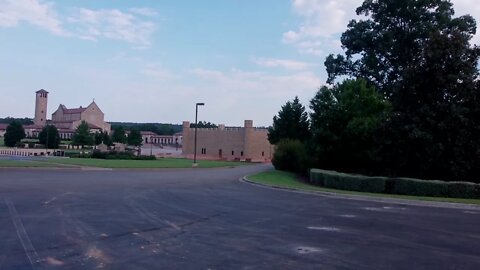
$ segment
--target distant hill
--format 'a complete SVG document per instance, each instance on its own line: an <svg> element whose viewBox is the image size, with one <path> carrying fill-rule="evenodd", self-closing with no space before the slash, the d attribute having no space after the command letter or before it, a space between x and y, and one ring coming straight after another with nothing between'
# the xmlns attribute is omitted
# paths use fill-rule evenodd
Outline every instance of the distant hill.
<svg viewBox="0 0 480 270"><path fill-rule="evenodd" d="M112 126L112 131L115 127L122 126L124 129L129 130L136 128L140 130L141 131L150 131L158 134L159 135L172 135L178 132L182 132L182 125L178 124L156 123L141 123L121 122L109 122Z"/></svg>

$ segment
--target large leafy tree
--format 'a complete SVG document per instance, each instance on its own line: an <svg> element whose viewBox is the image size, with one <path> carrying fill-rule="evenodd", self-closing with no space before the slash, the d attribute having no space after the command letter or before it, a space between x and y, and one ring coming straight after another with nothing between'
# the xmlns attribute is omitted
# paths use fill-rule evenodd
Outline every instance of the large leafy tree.
<svg viewBox="0 0 480 270"><path fill-rule="evenodd" d="M304 142L310 137L309 126L309 121L307 111L306 113L305 108L299 101L298 97L295 97L293 101L289 101L284 105L281 108L277 115L273 117L273 126L269 128L268 140L273 144L277 143L283 139L300 140L298 141Z"/></svg>
<svg viewBox="0 0 480 270"><path fill-rule="evenodd" d="M106 131L102 133L102 139L104 144L108 146L112 146L113 144L111 137L108 133L108 131L107 133Z"/></svg>
<svg viewBox="0 0 480 270"><path fill-rule="evenodd" d="M39 140L40 144L42 144L46 145L46 147L50 149L54 149L58 148L59 144L60 144L61 140L58 130L55 126L51 125L46 125L39 134Z"/></svg>
<svg viewBox="0 0 480 270"><path fill-rule="evenodd" d="M108 146L112 146L113 145L112 140L108 133L106 131L104 132L99 132L95 133L94 139L95 141L95 145L99 145L103 143L104 144Z"/></svg>
<svg viewBox="0 0 480 270"><path fill-rule="evenodd" d="M123 143L127 143L127 139L125 129L122 127L124 126L118 126L114 128L112 136L112 141L114 142Z"/></svg>
<svg viewBox="0 0 480 270"><path fill-rule="evenodd" d="M94 134L94 141L95 145L99 145L102 144L103 140L103 132L98 132Z"/></svg>
<svg viewBox="0 0 480 270"><path fill-rule="evenodd" d="M16 121L12 121L7 127L6 132L4 136L4 144L9 147L13 147L23 139L27 136L26 135L24 129L20 123Z"/></svg>
<svg viewBox="0 0 480 270"><path fill-rule="evenodd" d="M357 10L357 14L366 16L366 19L351 21L341 40L346 55L329 56L325 62L330 84L341 75L364 78L393 104L392 116L379 131L379 140L383 142L381 156L386 173L419 177L468 180L478 177L480 168L480 135L479 131L480 121L479 109L480 105L480 94L478 85L478 61L480 49L468 43L476 32L476 21L470 16L455 17L452 3L447 0L409 0L399 1L377 0L366 0Z"/></svg>
<svg viewBox="0 0 480 270"><path fill-rule="evenodd" d="M72 144L75 145L81 145L82 147L86 145L90 145L89 146L94 144L94 136L95 135L91 134L90 129L88 125L85 121L82 121L80 125L77 128L72 138Z"/></svg>
<svg viewBox="0 0 480 270"><path fill-rule="evenodd" d="M127 139L127 143L130 145L137 146L141 146L143 141L143 139L141 135L141 132L137 129L132 129L129 134Z"/></svg>
<svg viewBox="0 0 480 270"><path fill-rule="evenodd" d="M312 111L311 115L312 145L314 145L314 155L318 166L322 168L344 171L369 173L373 170L376 163L376 155L375 132L388 116L391 109L390 103L382 98L373 87L367 86L367 82L361 78L356 80L347 80L330 88L325 86L319 89L315 96L311 101L310 107Z"/></svg>

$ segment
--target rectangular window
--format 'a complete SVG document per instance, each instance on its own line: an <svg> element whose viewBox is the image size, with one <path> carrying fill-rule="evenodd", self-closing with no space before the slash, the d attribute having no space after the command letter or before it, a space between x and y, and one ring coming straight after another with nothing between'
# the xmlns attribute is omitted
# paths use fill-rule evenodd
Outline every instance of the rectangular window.
<svg viewBox="0 0 480 270"><path fill-rule="evenodd" d="M232 156L234 156L234 151L232 151Z"/></svg>
<svg viewBox="0 0 480 270"><path fill-rule="evenodd" d="M243 151L241 151L241 156L243 156Z"/></svg>
<svg viewBox="0 0 480 270"><path fill-rule="evenodd" d="M264 157L264 153L265 154L262 150L262 157Z"/></svg>

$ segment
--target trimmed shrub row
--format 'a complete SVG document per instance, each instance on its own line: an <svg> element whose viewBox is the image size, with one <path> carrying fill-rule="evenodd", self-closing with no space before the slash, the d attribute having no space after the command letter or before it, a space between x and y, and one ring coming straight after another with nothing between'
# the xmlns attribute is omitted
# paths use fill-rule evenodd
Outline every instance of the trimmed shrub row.
<svg viewBox="0 0 480 270"><path fill-rule="evenodd" d="M310 183L328 188L355 191L377 193L382 193L417 196L444 197L459 198L480 199L480 184L464 182L449 182L434 180L424 180L407 178L372 177L353 174L349 174L317 169L311 169L310 174Z"/></svg>
<svg viewBox="0 0 480 270"><path fill-rule="evenodd" d="M152 156L142 155L138 156L131 152L119 152L115 151L103 152L96 150L95 150L90 154L74 154L69 157L84 158L102 159L113 160L156 160L156 156Z"/></svg>

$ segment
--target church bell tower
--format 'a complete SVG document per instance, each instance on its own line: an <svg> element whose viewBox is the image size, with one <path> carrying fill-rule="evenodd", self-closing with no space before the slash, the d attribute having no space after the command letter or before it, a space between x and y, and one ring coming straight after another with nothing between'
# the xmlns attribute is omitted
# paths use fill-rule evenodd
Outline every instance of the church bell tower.
<svg viewBox="0 0 480 270"><path fill-rule="evenodd" d="M34 123L35 125L44 126L46 125L47 108L48 94L48 93L50 93L43 89L40 90L36 92L35 114Z"/></svg>

